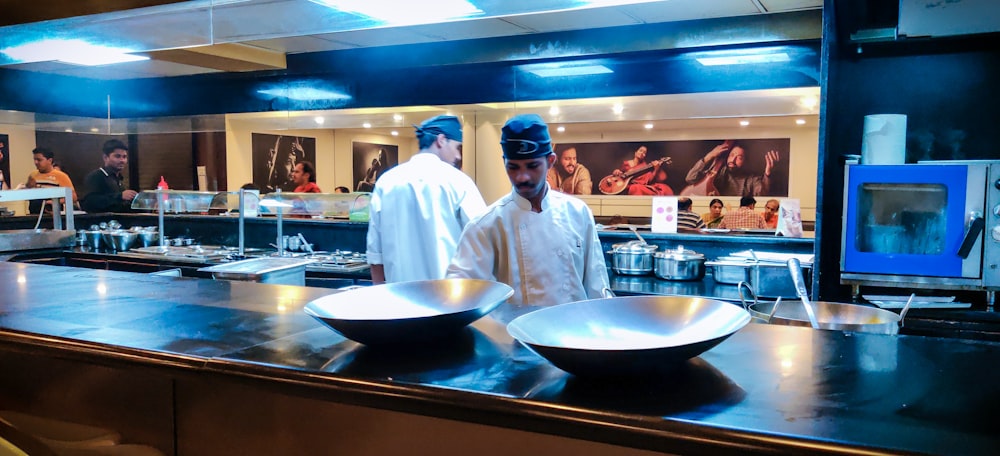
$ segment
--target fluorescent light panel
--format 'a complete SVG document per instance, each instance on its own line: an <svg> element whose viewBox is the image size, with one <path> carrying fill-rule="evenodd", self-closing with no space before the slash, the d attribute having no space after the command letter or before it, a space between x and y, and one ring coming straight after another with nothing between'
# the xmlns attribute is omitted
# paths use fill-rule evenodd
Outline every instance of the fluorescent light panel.
<svg viewBox="0 0 1000 456"><path fill-rule="evenodd" d="M340 11L362 15L393 25L433 23L439 21L472 17L482 15L484 12L468 1L464 0L435 0L431 3L406 0L312 0L318 3L323 4Z"/></svg>
<svg viewBox="0 0 1000 456"><path fill-rule="evenodd" d="M541 77L566 77L605 74L612 73L614 71L602 65L582 65L578 66L554 67L534 67L524 70Z"/></svg>
<svg viewBox="0 0 1000 456"><path fill-rule="evenodd" d="M754 54L710 57L696 58L698 62L705 66L732 65L769 63L786 62L790 61L790 57L785 53L769 53L765 54Z"/></svg>
<svg viewBox="0 0 1000 456"><path fill-rule="evenodd" d="M94 66L135 61L149 60L149 57L129 54L131 50L123 48L107 47L92 44L83 40L75 39L70 40L56 39L47 39L7 48L0 50L0 53L6 54L10 58L25 63L33 62L54 61L79 65Z"/></svg>
<svg viewBox="0 0 1000 456"><path fill-rule="evenodd" d="M350 96L335 92L308 87L297 87L295 88L285 88L258 90L257 93L278 97L284 97L292 100L303 101L336 100L350 99Z"/></svg>

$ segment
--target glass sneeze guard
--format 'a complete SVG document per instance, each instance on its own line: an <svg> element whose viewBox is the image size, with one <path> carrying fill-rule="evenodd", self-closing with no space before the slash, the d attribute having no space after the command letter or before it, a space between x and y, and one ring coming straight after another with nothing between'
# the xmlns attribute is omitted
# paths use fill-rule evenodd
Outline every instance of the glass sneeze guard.
<svg viewBox="0 0 1000 456"><path fill-rule="evenodd" d="M263 195L260 206L261 214L266 215L277 215L278 211L285 216L299 216L313 218L328 218L367 222L369 217L368 207L371 193L359 192L343 194L337 193L306 193L276 192Z"/></svg>

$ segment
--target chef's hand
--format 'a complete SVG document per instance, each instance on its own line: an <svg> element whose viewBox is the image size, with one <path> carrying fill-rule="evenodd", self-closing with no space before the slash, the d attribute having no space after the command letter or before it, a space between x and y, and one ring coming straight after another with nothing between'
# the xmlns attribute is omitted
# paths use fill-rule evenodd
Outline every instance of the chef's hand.
<svg viewBox="0 0 1000 456"><path fill-rule="evenodd" d="M767 152L765 159L765 168L764 175L769 177L773 168L774 164L780 160L780 156L778 152L774 150L770 150L772 151Z"/></svg>
<svg viewBox="0 0 1000 456"><path fill-rule="evenodd" d="M128 190L123 191L122 196L122 200L125 201L131 201L137 196L137 192L133 190L130 189Z"/></svg>

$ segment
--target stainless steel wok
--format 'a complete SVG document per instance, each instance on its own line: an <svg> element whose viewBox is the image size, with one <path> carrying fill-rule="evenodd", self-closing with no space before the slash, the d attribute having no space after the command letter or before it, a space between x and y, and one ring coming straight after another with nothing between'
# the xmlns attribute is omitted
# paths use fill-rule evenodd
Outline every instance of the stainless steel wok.
<svg viewBox="0 0 1000 456"><path fill-rule="evenodd" d="M505 284L491 281L471 279L441 279L395 283L357 288L322 297L307 304L304 309L306 313L349 339L368 345L377 345L432 340L454 335L467 325L484 316L501 304L513 294L513 289Z"/></svg>
<svg viewBox="0 0 1000 456"><path fill-rule="evenodd" d="M715 346L746 325L751 319L748 312L736 305L710 299L666 296L633 296L580 301L542 309L516 318L506 327L511 336L561 369L579 376L630 376L669 372L686 360L696 356Z"/></svg>

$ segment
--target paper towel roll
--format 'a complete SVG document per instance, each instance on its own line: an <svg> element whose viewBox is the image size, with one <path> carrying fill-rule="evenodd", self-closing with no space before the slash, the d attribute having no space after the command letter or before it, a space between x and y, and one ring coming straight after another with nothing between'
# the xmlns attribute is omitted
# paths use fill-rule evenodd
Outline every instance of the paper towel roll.
<svg viewBox="0 0 1000 456"><path fill-rule="evenodd" d="M905 163L906 133L907 119L906 115L898 114L865 115L861 156L861 164L874 165L893 165Z"/></svg>

